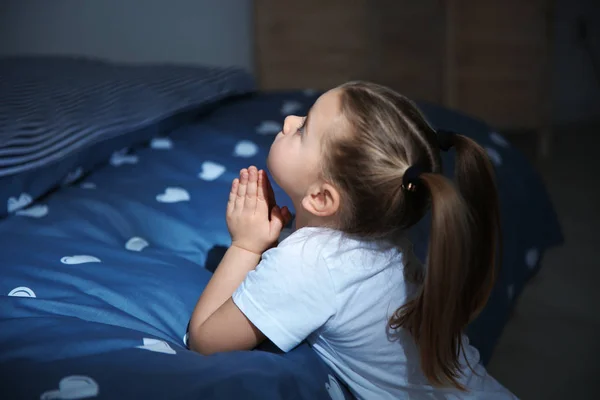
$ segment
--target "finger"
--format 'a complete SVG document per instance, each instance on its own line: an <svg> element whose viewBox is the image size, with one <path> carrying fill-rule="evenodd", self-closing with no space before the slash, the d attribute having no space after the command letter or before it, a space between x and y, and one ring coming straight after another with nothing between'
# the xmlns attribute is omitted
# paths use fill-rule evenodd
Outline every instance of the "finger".
<svg viewBox="0 0 600 400"><path fill-rule="evenodd" d="M264 170L259 170L258 173L257 195L258 200L261 201L267 201L267 196L266 198L267 193L266 180L267 182L266 175L266 174Z"/></svg>
<svg viewBox="0 0 600 400"><path fill-rule="evenodd" d="M247 188L248 178L248 172L245 168L240 171L240 177L235 204L235 208L242 211L243 207Z"/></svg>
<svg viewBox="0 0 600 400"><path fill-rule="evenodd" d="M232 182L231 190L229 195L229 199L227 205L227 212L228 214L232 213L235 206L235 200L236 200L239 183L239 179L235 178Z"/></svg>
<svg viewBox="0 0 600 400"><path fill-rule="evenodd" d="M292 219L292 215L287 206L284 206L281 211L282 211L282 215L284 220L284 226L286 226L290 223Z"/></svg>
<svg viewBox="0 0 600 400"><path fill-rule="evenodd" d="M270 231L270 235L271 235L270 239L274 241L278 238L283 228L283 218L280 210L278 206L274 206L271 212Z"/></svg>
<svg viewBox="0 0 600 400"><path fill-rule="evenodd" d="M255 166L251 166L248 170L248 181L244 203L244 207L253 213L255 211L257 203L257 194L258 172Z"/></svg>
<svg viewBox="0 0 600 400"><path fill-rule="evenodd" d="M256 212L264 213L269 220L270 218L269 214L270 210L266 196L267 191L266 190L266 174L264 170L260 170L258 175L257 200Z"/></svg>

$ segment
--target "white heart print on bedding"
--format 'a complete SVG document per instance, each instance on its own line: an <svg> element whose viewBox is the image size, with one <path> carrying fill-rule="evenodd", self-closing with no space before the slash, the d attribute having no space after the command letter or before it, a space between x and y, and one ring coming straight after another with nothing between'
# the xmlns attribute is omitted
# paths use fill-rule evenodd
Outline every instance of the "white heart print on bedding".
<svg viewBox="0 0 600 400"><path fill-rule="evenodd" d="M127 154L129 149L125 148L120 150L113 153L110 160L111 165L116 167L120 166L124 164L137 164L139 160L137 155L131 154Z"/></svg>
<svg viewBox="0 0 600 400"><path fill-rule="evenodd" d="M201 164L201 171L198 175L198 178L202 179L206 181L212 181L216 179L222 175L227 169L222 165L211 161L206 161Z"/></svg>
<svg viewBox="0 0 600 400"><path fill-rule="evenodd" d="M50 390L43 393L40 397L41 400L60 399L71 399L73 400L84 399L98 396L99 391L99 387L96 381L92 378L88 376L78 375L71 375L73 376L68 376L60 380L57 390Z"/></svg>
<svg viewBox="0 0 600 400"><path fill-rule="evenodd" d="M31 289L27 287L21 286L23 287L17 287L11 290L8 294L8 296L15 297L23 297L36 298L35 292Z"/></svg>
<svg viewBox="0 0 600 400"><path fill-rule="evenodd" d="M498 151L494 149L489 147L485 147L485 149L491 161L494 165L498 166L502 165L503 161L501 156L498 152Z"/></svg>
<svg viewBox="0 0 600 400"><path fill-rule="evenodd" d="M9 214L15 211L26 207L30 205L33 201L32 196L27 193L22 193L17 197L9 197L7 201L7 210Z"/></svg>
<svg viewBox="0 0 600 400"><path fill-rule="evenodd" d="M503 136L496 132L491 132L489 135L490 139L497 145L505 148L509 147L509 143L508 142Z"/></svg>
<svg viewBox="0 0 600 400"><path fill-rule="evenodd" d="M67 185L69 185L73 183L82 177L84 171L82 167L79 167L74 170L68 173L64 179L63 180L62 184L66 186Z"/></svg>
<svg viewBox="0 0 600 400"><path fill-rule="evenodd" d="M156 352L167 354L176 354L176 352L166 341L150 338L143 338L143 345L135 347L146 350Z"/></svg>
<svg viewBox="0 0 600 400"><path fill-rule="evenodd" d="M234 149L234 156L246 158L253 157L258 153L259 149L257 145L253 142L248 140L242 140L237 143Z"/></svg>
<svg viewBox="0 0 600 400"><path fill-rule="evenodd" d="M91 182L85 182L81 184L80 187L84 189L95 189L97 187L95 183Z"/></svg>
<svg viewBox="0 0 600 400"><path fill-rule="evenodd" d="M256 133L262 135L274 135L279 133L282 129L282 125L279 123L275 121L262 121L260 125L256 128Z"/></svg>
<svg viewBox="0 0 600 400"><path fill-rule="evenodd" d="M88 255L74 255L70 256L66 256L61 258L61 263L69 265L75 265L89 263L100 263L101 261L100 259L94 256Z"/></svg>
<svg viewBox="0 0 600 400"><path fill-rule="evenodd" d="M126 242L125 247L127 250L131 251L135 251L139 252L146 248L149 244L146 240L140 237L132 237Z"/></svg>
<svg viewBox="0 0 600 400"><path fill-rule="evenodd" d="M292 100L288 100L283 103L280 112L285 116L296 113L298 111L302 108L302 104L300 102Z"/></svg>
<svg viewBox="0 0 600 400"><path fill-rule="evenodd" d="M151 140L150 146L152 149L161 150L168 150L173 148L173 143L171 139L166 137L160 138L162 137L158 137Z"/></svg>
<svg viewBox="0 0 600 400"><path fill-rule="evenodd" d="M49 209L47 205L38 204L38 205L33 206L25 209L16 211L15 214L16 215L20 216L24 216L32 218L41 218L47 215L49 211Z"/></svg>
<svg viewBox="0 0 600 400"><path fill-rule="evenodd" d="M156 196L156 201L163 203L174 203L186 201L189 201L191 197L188 192L184 189L179 187L167 187L163 193Z"/></svg>

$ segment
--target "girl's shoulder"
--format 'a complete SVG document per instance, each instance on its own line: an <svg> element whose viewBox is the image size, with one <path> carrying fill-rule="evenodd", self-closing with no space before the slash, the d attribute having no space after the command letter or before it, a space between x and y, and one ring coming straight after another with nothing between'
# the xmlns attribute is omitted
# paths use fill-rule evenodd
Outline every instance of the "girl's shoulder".
<svg viewBox="0 0 600 400"><path fill-rule="evenodd" d="M295 231L286 238L279 244L278 248L287 253L292 254L314 260L317 257L328 264L334 263L341 258L366 264L374 262L381 263L382 261L389 262L389 258L396 258L402 250L398 247L385 242L373 240L368 240L348 235L338 230L321 227L304 227Z"/></svg>

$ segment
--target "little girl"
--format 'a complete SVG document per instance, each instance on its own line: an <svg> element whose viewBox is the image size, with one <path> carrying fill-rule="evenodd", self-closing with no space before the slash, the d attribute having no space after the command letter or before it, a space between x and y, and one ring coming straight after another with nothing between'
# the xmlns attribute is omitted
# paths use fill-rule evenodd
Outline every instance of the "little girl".
<svg viewBox="0 0 600 400"><path fill-rule="evenodd" d="M450 398L502 399L515 397L490 376L479 362L479 355L462 332L485 305L494 283L496 250L499 239L498 203L492 167L483 149L466 136L433 130L413 102L382 85L353 81L322 94L305 117L287 116L283 129L274 140L266 163L272 176L291 199L296 211L295 232L277 245L281 229L292 218L288 209L277 207L266 174L253 167L241 171L239 179L233 181L225 217L233 241L200 298L190 319L190 348L204 354L253 348L267 337L285 353L305 340L348 386L352 393L359 399ZM430 206L432 222L426 267L421 266L413 254L405 233L425 215ZM456 186L442 175L440 149L456 148Z"/></svg>

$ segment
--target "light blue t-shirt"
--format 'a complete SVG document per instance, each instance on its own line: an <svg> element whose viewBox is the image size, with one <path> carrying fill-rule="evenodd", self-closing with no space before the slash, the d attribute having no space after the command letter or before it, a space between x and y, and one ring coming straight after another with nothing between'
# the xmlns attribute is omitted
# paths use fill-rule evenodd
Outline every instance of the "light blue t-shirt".
<svg viewBox="0 0 600 400"><path fill-rule="evenodd" d="M412 337L402 329L395 333L388 329L388 322L392 314L419 288L404 277L410 269L420 267L407 241L402 251L392 248L383 248L376 243L357 240L346 237L337 231L323 228L302 228L289 236L276 247L265 252L257 268L249 273L232 297L235 304L258 329L285 353L306 339L317 353L348 386L352 393L359 399L514 399L515 397L490 376L479 363L479 354L464 337L466 358L477 374L473 374L463 358L464 374L463 382L470 390L468 394L451 389L435 389L428 384L420 369L419 354Z"/></svg>

